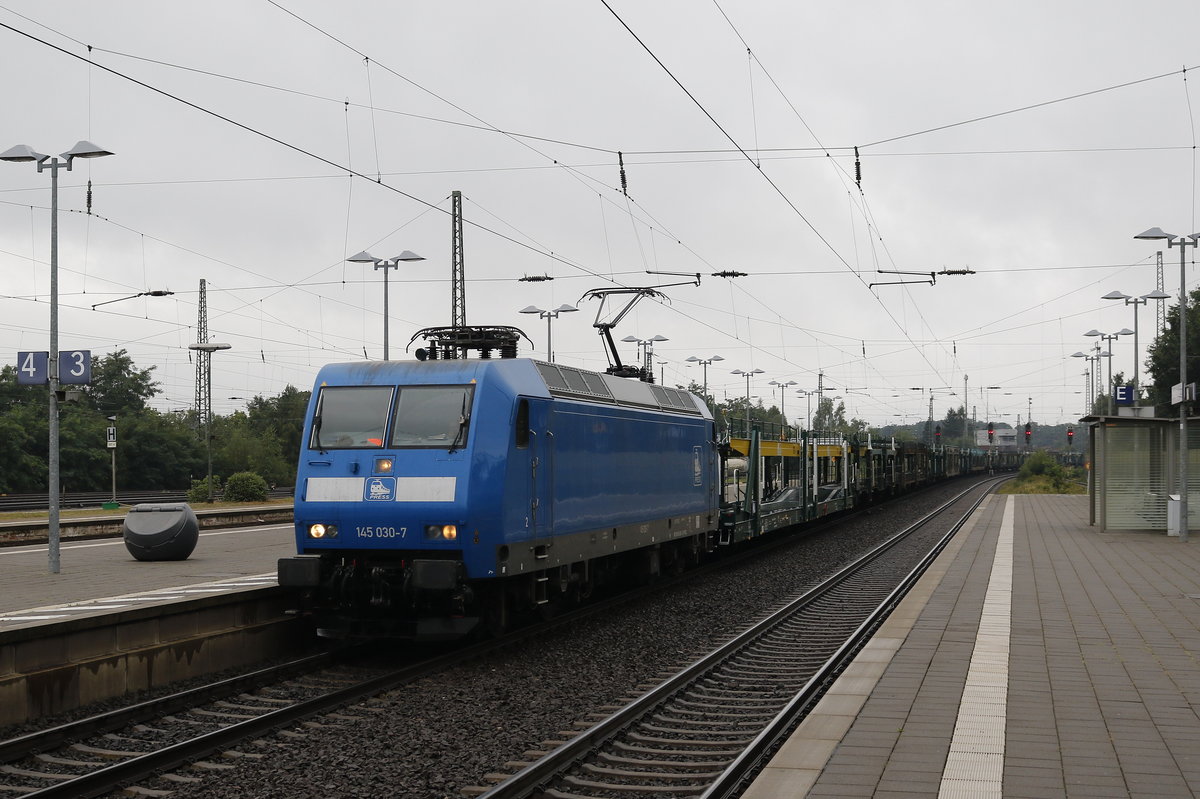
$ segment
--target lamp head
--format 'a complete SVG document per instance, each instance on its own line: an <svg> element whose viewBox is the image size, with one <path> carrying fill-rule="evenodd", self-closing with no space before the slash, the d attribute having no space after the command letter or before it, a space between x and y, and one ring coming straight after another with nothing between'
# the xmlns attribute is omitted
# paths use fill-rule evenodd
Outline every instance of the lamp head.
<svg viewBox="0 0 1200 799"><path fill-rule="evenodd" d="M14 162L39 162L45 160L48 156L37 152L27 145L17 145L0 154L0 160Z"/></svg>
<svg viewBox="0 0 1200 799"><path fill-rule="evenodd" d="M370 263L375 264L381 261L366 251L362 251L346 259L348 262L359 263Z"/></svg>
<svg viewBox="0 0 1200 799"><path fill-rule="evenodd" d="M425 260L425 258L416 254L409 250L405 250L391 260L399 262L412 262Z"/></svg>
<svg viewBox="0 0 1200 799"><path fill-rule="evenodd" d="M544 310L534 305L530 305L518 311L519 313L528 314L533 314L535 313L540 314Z"/></svg>
<svg viewBox="0 0 1200 799"><path fill-rule="evenodd" d="M1148 294L1142 295L1141 299L1154 300L1160 300L1171 299L1173 296L1167 293L1156 289L1155 291Z"/></svg>
<svg viewBox="0 0 1200 799"><path fill-rule="evenodd" d="M579 310L578 308L569 304L563 304L554 310L555 313L570 312L575 312Z"/></svg>
<svg viewBox="0 0 1200 799"><path fill-rule="evenodd" d="M68 162L68 163L75 158L95 158L113 155L113 153L103 149L92 143L85 140L80 140L69 150L61 154Z"/></svg>
<svg viewBox="0 0 1200 799"><path fill-rule="evenodd" d="M1168 240L1178 238L1174 234L1166 233L1159 227L1153 227L1143 232L1134 236L1135 239L1148 240Z"/></svg>
<svg viewBox="0 0 1200 799"><path fill-rule="evenodd" d="M1131 298L1131 296L1117 290L1114 290L1103 296L1102 299L1111 300L1126 300Z"/></svg>

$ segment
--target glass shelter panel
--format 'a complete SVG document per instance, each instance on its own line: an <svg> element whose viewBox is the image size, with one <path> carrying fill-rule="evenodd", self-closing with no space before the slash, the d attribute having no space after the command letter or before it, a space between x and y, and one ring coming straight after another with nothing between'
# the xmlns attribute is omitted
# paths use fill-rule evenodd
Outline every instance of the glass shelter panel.
<svg viewBox="0 0 1200 799"><path fill-rule="evenodd" d="M1172 430L1162 425L1125 425L1106 428L1098 443L1097 464L1103 464L1103 473L1096 476L1103 481L1103 494L1105 505L1105 530L1165 530L1167 521L1167 495L1172 492L1168 468L1173 450L1170 440Z"/></svg>

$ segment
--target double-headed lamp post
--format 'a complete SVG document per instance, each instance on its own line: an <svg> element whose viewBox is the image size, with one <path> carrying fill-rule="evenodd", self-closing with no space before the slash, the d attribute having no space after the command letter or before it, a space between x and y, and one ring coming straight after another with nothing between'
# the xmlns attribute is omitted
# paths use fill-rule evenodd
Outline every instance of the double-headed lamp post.
<svg viewBox="0 0 1200 799"><path fill-rule="evenodd" d="M1132 297L1118 290L1113 291L1103 296L1102 299L1111 300L1123 300L1125 305L1134 305L1134 369L1133 373L1134 403L1137 404L1139 397L1139 339L1138 306L1146 304L1150 300L1160 301L1170 299L1170 295L1157 289L1153 292L1137 297Z"/></svg>
<svg viewBox="0 0 1200 799"><path fill-rule="evenodd" d="M621 339L625 343L636 343L641 350L643 363L642 369L644 377L648 382L653 383L653 348L655 343L669 340L667 337L657 334L647 339L640 339L635 336L627 336Z"/></svg>
<svg viewBox="0 0 1200 799"><path fill-rule="evenodd" d="M12 162L36 162L38 172L51 170L51 220L49 341L48 366L49 397L48 476L48 535L49 569L51 573L60 573L60 453L58 395L59 387L58 364L58 170L65 167L70 172L74 158L95 158L113 154L87 141L81 141L61 156L64 160L42 154L25 145L18 145L0 154L0 160Z"/></svg>
<svg viewBox="0 0 1200 799"><path fill-rule="evenodd" d="M1185 252L1188 246L1195 248L1200 240L1200 232L1182 236L1164 232L1160 227L1153 227L1133 237L1142 240L1166 240L1168 247L1180 247L1179 324L1180 382L1182 393L1180 404L1179 467L1180 519L1180 542L1188 542L1188 466L1189 450L1187 416L1188 397L1187 364L1187 315L1186 264Z"/></svg>
<svg viewBox="0 0 1200 799"><path fill-rule="evenodd" d="M1124 328L1122 330L1111 334L1106 334L1096 329L1089 330L1085 335L1089 337L1099 337L1101 341L1107 342L1107 351L1099 355L1099 357L1106 357L1108 365L1108 415L1114 415L1114 389L1112 377L1112 342L1116 340L1123 335L1132 335L1134 331Z"/></svg>
<svg viewBox="0 0 1200 799"><path fill-rule="evenodd" d="M803 389L796 392L797 396L805 396L807 400L807 406L805 430L809 430L811 426L811 399L813 395L817 393L815 390L803 390Z"/></svg>
<svg viewBox="0 0 1200 799"><path fill-rule="evenodd" d="M536 306L532 305L518 311L524 314L537 314L547 322L547 360L551 363L555 362L552 345L552 321L562 313L579 311L577 307L567 304L563 304L553 310L544 310Z"/></svg>
<svg viewBox="0 0 1200 799"><path fill-rule="evenodd" d="M786 416L784 406L784 401L787 388L799 384L795 381L788 381L784 382L776 381L770 381L769 385L777 386L780 392L780 410L782 423L781 424L781 440L787 440L786 431Z"/></svg>
<svg viewBox="0 0 1200 799"><path fill-rule="evenodd" d="M367 252L363 251L347 259L348 262L357 263L372 263L375 270L384 270L383 316L383 360L389 360L389 296L388 269L399 269L399 262L412 262L425 260L424 258L408 250L404 250L398 255L390 259L378 259Z"/></svg>
<svg viewBox="0 0 1200 799"><path fill-rule="evenodd" d="M1099 362L1101 358L1110 357L1109 353L1102 352L1097 343L1093 348L1095 355L1090 355L1082 351L1078 351L1069 357L1084 358L1088 363L1087 367L1088 371L1084 373L1087 377L1088 381L1086 399L1085 415L1093 414L1096 401L1098 397L1098 385L1100 373ZM1095 371L1092 371L1092 362L1096 362Z"/></svg>
<svg viewBox="0 0 1200 799"><path fill-rule="evenodd" d="M724 360L723 356L713 355L706 359L695 356L690 356L685 359L685 362L692 363L697 363L702 366L703 376L703 391L706 403L709 402L707 387L707 367L715 362Z"/></svg>
<svg viewBox="0 0 1200 799"><path fill-rule="evenodd" d="M753 375L764 373L764 370L758 369L746 370L736 369L731 371L731 374L735 374L744 376L746 380L746 422L747 426L746 437L750 439L751 429L750 402L750 382Z"/></svg>

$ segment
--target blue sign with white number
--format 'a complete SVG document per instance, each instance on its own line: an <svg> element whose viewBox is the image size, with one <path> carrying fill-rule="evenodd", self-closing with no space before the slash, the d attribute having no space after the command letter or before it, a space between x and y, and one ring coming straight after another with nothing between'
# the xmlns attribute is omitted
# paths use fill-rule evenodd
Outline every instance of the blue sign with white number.
<svg viewBox="0 0 1200 799"><path fill-rule="evenodd" d="M59 351L59 370L58 378L60 384L69 385L90 385L91 369L91 352L84 350Z"/></svg>
<svg viewBox="0 0 1200 799"><path fill-rule="evenodd" d="M1134 390L1132 385L1121 385L1115 387L1115 396L1116 404L1122 406L1134 405Z"/></svg>
<svg viewBox="0 0 1200 799"><path fill-rule="evenodd" d="M48 352L18 352L17 367L17 381L19 385L47 385L49 381L48 361L49 362Z"/></svg>

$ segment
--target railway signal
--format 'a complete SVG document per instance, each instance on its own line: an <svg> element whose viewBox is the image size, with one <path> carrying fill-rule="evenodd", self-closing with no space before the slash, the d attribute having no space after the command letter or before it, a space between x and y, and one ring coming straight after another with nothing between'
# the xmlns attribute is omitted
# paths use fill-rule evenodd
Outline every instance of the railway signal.
<svg viewBox="0 0 1200 799"><path fill-rule="evenodd" d="M987 430L988 434L988 440L989 444L994 443L994 424L989 421Z"/></svg>
<svg viewBox="0 0 1200 799"><path fill-rule="evenodd" d="M1030 445L1032 432L1030 423L1026 423L1024 431L1026 445L1027 447Z"/></svg>
<svg viewBox="0 0 1200 799"><path fill-rule="evenodd" d="M1073 440L1075 431L1069 426L1067 430L1067 435L1068 445L1073 447Z"/></svg>

